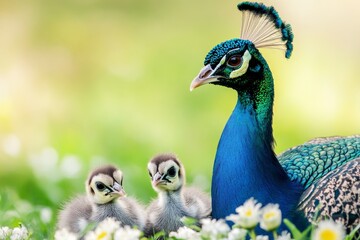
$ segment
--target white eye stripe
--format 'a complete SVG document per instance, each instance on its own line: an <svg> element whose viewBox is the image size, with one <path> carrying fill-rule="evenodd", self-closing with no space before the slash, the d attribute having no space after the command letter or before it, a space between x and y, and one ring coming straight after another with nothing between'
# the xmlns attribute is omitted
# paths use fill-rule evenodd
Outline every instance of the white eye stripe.
<svg viewBox="0 0 360 240"><path fill-rule="evenodd" d="M213 74L215 72L225 63L226 59L226 54L225 57L224 55L218 64L214 69L212 72Z"/></svg>
<svg viewBox="0 0 360 240"><path fill-rule="evenodd" d="M215 67L214 72L221 66L225 63L226 59L226 54L220 61L218 65Z"/></svg>
<svg viewBox="0 0 360 240"><path fill-rule="evenodd" d="M240 48L235 48L237 49L233 49L229 51L226 55L226 56L234 54L232 53L234 52L239 52L240 50Z"/></svg>
<svg viewBox="0 0 360 240"><path fill-rule="evenodd" d="M242 58L242 61L243 63L240 68L235 70L231 72L229 77L231 78L235 78L240 76L246 73L247 70L249 66L249 63L251 59L251 55L248 50L246 50Z"/></svg>
<svg viewBox="0 0 360 240"><path fill-rule="evenodd" d="M240 48L235 48L237 49L233 49L230 51L225 55L224 55L220 61L214 69L213 72L214 72L223 65L224 65L224 64L226 61L227 56L231 54L232 52L236 52L240 50Z"/></svg>

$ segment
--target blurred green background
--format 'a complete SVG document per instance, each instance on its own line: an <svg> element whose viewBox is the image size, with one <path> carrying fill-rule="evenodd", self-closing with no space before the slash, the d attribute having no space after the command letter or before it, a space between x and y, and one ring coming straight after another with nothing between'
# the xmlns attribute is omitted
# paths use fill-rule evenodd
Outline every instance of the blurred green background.
<svg viewBox="0 0 360 240"><path fill-rule="evenodd" d="M239 36L242 15L236 9L237 1L107 0L19 1L1 0L0 5L0 190L0 211L7 211L0 224L8 224L15 215L21 222L21 216L36 205L50 210L52 223L60 205L75 194L84 192L84 182L90 169L105 163L114 163L123 170L125 177L124 186L128 193L146 203L155 195L151 187L146 168L147 162L153 155L162 152L175 152L186 166L188 181L209 191L213 159L222 129L235 104L235 93L228 89L212 86L206 86L189 93L189 84L203 65L203 60L208 51L219 42ZM275 80L274 132L277 153L315 137L360 134L360 19L356 10L360 5L357 0L343 2L335 0L301 0L273 1L263 2L275 6L282 18L292 25L295 36L293 56L289 61L284 58L284 53L278 50L261 50L271 67ZM6 207L3 199L18 199Z"/></svg>

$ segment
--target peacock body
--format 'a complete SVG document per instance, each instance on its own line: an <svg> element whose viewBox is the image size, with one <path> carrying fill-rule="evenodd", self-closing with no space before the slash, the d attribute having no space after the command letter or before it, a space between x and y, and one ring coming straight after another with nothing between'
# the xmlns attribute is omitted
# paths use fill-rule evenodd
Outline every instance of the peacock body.
<svg viewBox="0 0 360 240"><path fill-rule="evenodd" d="M343 221L349 230L360 220L359 200L360 196L359 162L360 152L360 136L327 138L319 138L288 150L277 157L273 150L274 141L272 127L272 121L274 94L274 81L269 67L258 49L262 47L279 48L285 50L285 56L289 58L293 48L293 36L290 25L284 23L273 7L268 7L257 3L243 2L237 6L243 13L242 29L241 38L232 39L221 43L214 47L205 58L204 67L190 85L190 90L208 83L233 88L237 93L237 103L223 131L218 146L213 169L212 190L212 214L214 218L223 218L234 212L236 207L242 204L249 198L253 197L263 204L272 203L278 203L284 217L289 219L299 227L304 228L308 223L316 221L315 216L330 217L339 220L347 218L351 212L351 221ZM332 189L339 190L332 197L328 193ZM350 182L353 186L350 190L345 182ZM347 197L354 199L346 202L347 206L343 206ZM320 202L323 208L317 209ZM325 199L330 196L331 201ZM342 198L337 199L341 194Z"/></svg>

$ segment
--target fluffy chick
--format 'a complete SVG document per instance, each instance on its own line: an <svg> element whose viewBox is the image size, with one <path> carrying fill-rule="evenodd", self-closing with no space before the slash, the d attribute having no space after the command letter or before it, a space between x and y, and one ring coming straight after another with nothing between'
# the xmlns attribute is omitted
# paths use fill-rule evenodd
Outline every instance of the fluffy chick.
<svg viewBox="0 0 360 240"><path fill-rule="evenodd" d="M87 192L86 196L80 196L76 197L72 200L60 211L57 226L58 229L66 228L70 231L79 234L89 223L93 223L97 224L109 217L115 218L118 221L123 225L136 226L142 228L144 224L144 218L142 217L143 207L134 199L125 196L125 192L122 187L123 179L123 173L114 166L108 165L96 169L90 173L88 178L85 183Z"/></svg>
<svg viewBox="0 0 360 240"><path fill-rule="evenodd" d="M200 219L210 216L211 212L211 201L209 196L205 193L195 188L184 187L185 183L185 170L179 159L173 154L160 154L151 159L148 165L148 169L152 182L152 186L158 194L158 198L151 203L147 209L146 223L144 231L146 236L149 236L160 231L163 231L167 234L172 231L176 231L179 227L184 226L180 219L185 216Z"/></svg>

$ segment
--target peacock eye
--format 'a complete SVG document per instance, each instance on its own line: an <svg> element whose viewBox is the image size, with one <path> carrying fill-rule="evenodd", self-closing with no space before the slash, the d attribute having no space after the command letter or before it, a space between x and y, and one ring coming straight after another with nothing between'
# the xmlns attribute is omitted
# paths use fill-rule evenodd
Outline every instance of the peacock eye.
<svg viewBox="0 0 360 240"><path fill-rule="evenodd" d="M174 167L172 167L168 170L167 175L170 177L174 177L176 175L176 171Z"/></svg>
<svg viewBox="0 0 360 240"><path fill-rule="evenodd" d="M100 191L103 191L105 189L105 185L101 182L96 182L95 184L97 189Z"/></svg>
<svg viewBox="0 0 360 240"><path fill-rule="evenodd" d="M236 67L240 65L241 65L242 61L242 59L240 55L235 55L231 57L227 60L227 65L232 67Z"/></svg>

